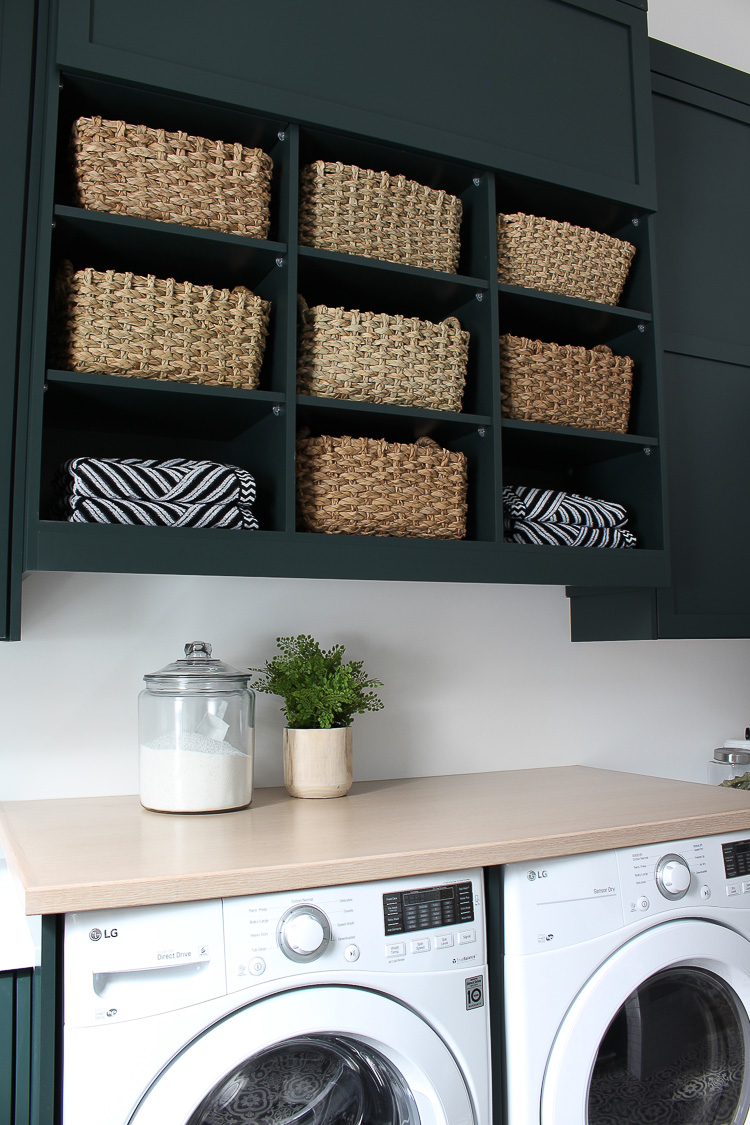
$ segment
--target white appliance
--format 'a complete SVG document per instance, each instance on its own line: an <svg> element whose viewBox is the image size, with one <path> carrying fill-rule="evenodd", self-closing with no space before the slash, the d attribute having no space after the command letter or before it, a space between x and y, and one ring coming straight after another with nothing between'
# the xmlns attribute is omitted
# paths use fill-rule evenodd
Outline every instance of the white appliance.
<svg viewBox="0 0 750 1125"><path fill-rule="evenodd" d="M475 869L371 883L189 903L68 914L64 921L63 1125L271 1125L277 1121L310 1125L490 1125L489 1023L487 1002L483 876Z"/></svg>
<svg viewBox="0 0 750 1125"><path fill-rule="evenodd" d="M750 1121L750 831L511 865L503 872L505 1069L507 1125L638 1125L663 1122L673 1125L737 1125Z"/></svg>

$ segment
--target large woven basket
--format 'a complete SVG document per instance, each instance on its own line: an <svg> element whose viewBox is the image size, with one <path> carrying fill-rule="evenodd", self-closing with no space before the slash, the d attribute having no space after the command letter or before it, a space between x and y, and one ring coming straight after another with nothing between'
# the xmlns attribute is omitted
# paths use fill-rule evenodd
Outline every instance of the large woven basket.
<svg viewBox="0 0 750 1125"><path fill-rule="evenodd" d="M460 411L465 384L469 337L456 318L450 317L438 324L413 318L319 305L310 308L300 295L299 300L300 324L297 367L297 391L301 394L450 411Z"/></svg>
<svg viewBox="0 0 750 1125"><path fill-rule="evenodd" d="M630 357L616 355L604 344L591 349L505 335L500 337L501 413L506 418L622 433L627 432L633 374L633 361Z"/></svg>
<svg viewBox="0 0 750 1125"><path fill-rule="evenodd" d="M272 159L260 149L218 141L95 117L76 119L71 134L71 157L78 205L89 209L216 230L263 239L268 235Z"/></svg>
<svg viewBox="0 0 750 1125"><path fill-rule="evenodd" d="M58 273L55 297L53 359L62 369L138 378L151 378L253 390L258 384L265 344L270 304L242 286L230 291L113 271L100 272L89 268L75 272L68 261Z"/></svg>
<svg viewBox="0 0 750 1125"><path fill-rule="evenodd" d="M620 299L635 251L631 243L590 229L522 213L498 215L498 278L500 282L588 300L615 306Z"/></svg>
<svg viewBox="0 0 750 1125"><path fill-rule="evenodd" d="M300 189L299 240L302 245L452 273L458 272L462 203L457 197L407 179L402 175L395 176L337 162L318 161L302 169Z"/></svg>
<svg viewBox="0 0 750 1125"><path fill-rule="evenodd" d="M304 530L337 534L462 539L466 533L467 455L443 449L429 438L421 438L414 444L391 443L366 438L300 436L297 445L297 499L299 524Z"/></svg>

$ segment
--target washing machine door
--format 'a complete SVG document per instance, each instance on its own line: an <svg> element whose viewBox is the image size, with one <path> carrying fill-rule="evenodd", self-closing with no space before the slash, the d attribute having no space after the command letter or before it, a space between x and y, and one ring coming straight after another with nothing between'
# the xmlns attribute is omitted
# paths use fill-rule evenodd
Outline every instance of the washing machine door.
<svg viewBox="0 0 750 1125"><path fill-rule="evenodd" d="M438 1034L414 1012L393 999L365 989L340 986L314 986L280 993L255 1002L229 1015L188 1044L157 1077L130 1118L131 1125L475 1125L476 1118L468 1090L455 1058Z"/></svg>
<svg viewBox="0 0 750 1125"><path fill-rule="evenodd" d="M750 1114L750 941L714 922L693 919L665 922L628 941L592 975L567 1012L551 1049L544 1080L541 1104L541 1125L640 1125L663 1122L670 1125L744 1125Z"/></svg>

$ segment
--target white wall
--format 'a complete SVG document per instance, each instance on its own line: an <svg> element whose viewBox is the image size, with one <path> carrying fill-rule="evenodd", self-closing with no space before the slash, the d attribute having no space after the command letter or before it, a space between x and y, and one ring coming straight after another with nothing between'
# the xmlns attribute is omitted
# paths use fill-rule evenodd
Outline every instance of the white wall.
<svg viewBox="0 0 750 1125"><path fill-rule="evenodd" d="M704 781L706 759L725 738L740 738L750 720L750 641L659 642L571 645L567 603L562 588L352 582L32 574L24 582L23 641L0 646L0 799L127 793L137 791L136 701L143 675L180 656L185 640L209 639L219 657L239 667L257 666L273 653L275 636L309 631L325 644L343 641L351 658L363 659L368 672L384 681L385 711L355 719L355 774L360 779L582 763ZM649 19L653 36L750 71L750 4L745 0L651 0ZM275 698L258 697L256 781L259 785L280 784L281 719Z"/></svg>
<svg viewBox="0 0 750 1125"><path fill-rule="evenodd" d="M750 0L648 0L648 20L649 32L652 37L741 70L750 70Z"/></svg>

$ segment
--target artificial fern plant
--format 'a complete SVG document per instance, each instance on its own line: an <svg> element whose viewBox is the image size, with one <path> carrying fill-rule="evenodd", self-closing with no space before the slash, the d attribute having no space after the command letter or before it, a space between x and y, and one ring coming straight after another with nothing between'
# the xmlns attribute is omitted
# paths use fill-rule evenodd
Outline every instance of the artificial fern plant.
<svg viewBox="0 0 750 1125"><path fill-rule="evenodd" d="M264 669L254 668L249 670L261 676L250 685L257 691L282 696L284 703L282 707L289 729L349 727L356 714L383 709L383 705L374 690L384 685L379 681L367 678L360 661L343 662L344 645L336 645L325 651L311 635L276 638L280 654L267 661Z"/></svg>

